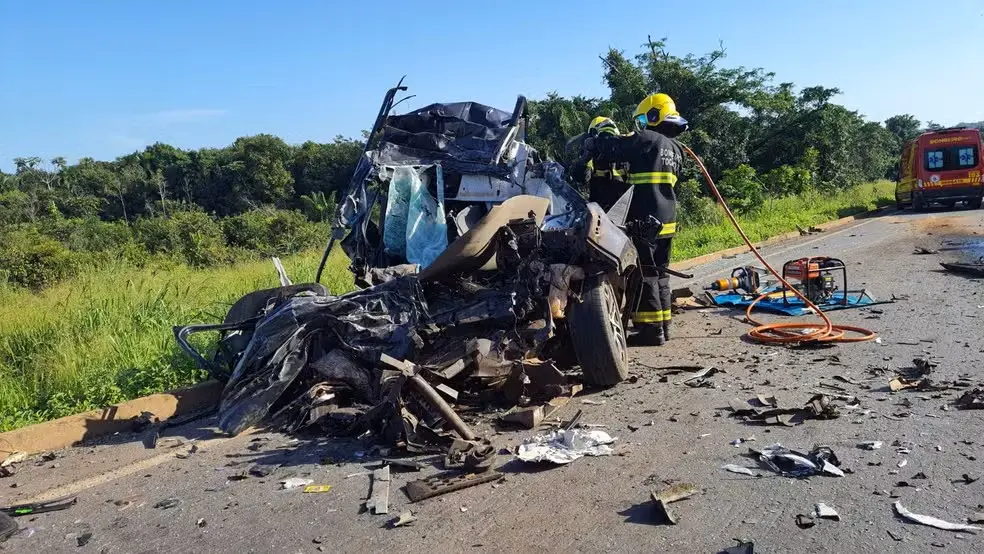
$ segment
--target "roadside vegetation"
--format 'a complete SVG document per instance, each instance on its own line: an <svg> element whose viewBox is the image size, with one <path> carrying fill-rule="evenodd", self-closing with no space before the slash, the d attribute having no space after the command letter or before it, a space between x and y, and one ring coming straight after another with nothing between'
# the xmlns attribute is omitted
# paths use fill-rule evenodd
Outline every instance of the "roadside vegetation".
<svg viewBox="0 0 984 554"><path fill-rule="evenodd" d="M741 226L752 241L756 242L799 229L807 229L818 224L861 213L894 203L894 182L880 181L875 183L858 185L847 190L831 194L827 194L811 191L766 202L756 211L738 217ZM673 260L682 260L742 245L742 240L724 214L712 205L705 209L709 220L693 226L682 226L674 240L673 251Z"/></svg>
<svg viewBox="0 0 984 554"><path fill-rule="evenodd" d="M271 135L241 137L228 147L187 150L159 143L107 162L84 158L73 164L63 158L17 157L13 174L0 171L0 431L195 382L203 377L179 352L170 333L172 324L221 319L229 304L246 292L276 284L269 256L281 256L295 281L311 278L341 190L348 182L365 138L291 144ZM679 138L699 154L753 238L758 239L868 209L890 197L890 184L867 185L890 176L903 141L919 133L923 125L910 115L898 115L881 124L833 102L838 89L777 83L766 70L723 66L723 49L702 56L670 54L664 41L648 43L636 57L614 49L604 54L600 70L611 91L607 98L566 97L555 94L529 101L527 140L543 154L570 165L566 140L584 131L592 116L612 116L626 132L637 101L654 90L670 93L693 128ZM679 185L681 230L675 242L677 259L739 244L692 165ZM352 287L343 256L334 256L326 273L331 291L340 292Z"/></svg>
<svg viewBox="0 0 984 554"><path fill-rule="evenodd" d="M72 279L39 292L0 286L0 431L85 411L198 382L206 377L177 347L171 330L175 324L221 321L231 304L252 290L277 286L277 275L270 260L199 269L183 264L138 267L121 262L87 270ZM311 250L282 259L286 272L299 282L312 279L320 258L320 250ZM332 255L322 280L334 294L352 290L353 284L344 255ZM215 342L213 336L196 343L207 349Z"/></svg>

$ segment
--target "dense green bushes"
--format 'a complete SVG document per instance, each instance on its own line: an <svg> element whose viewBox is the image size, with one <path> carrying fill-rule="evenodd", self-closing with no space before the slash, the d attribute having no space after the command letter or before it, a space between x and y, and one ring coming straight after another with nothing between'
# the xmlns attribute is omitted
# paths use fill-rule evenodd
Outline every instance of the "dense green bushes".
<svg viewBox="0 0 984 554"><path fill-rule="evenodd" d="M327 225L311 223L307 218L298 212L265 209L253 211L223 219L220 224L227 245L266 255L293 254L326 238L330 230Z"/></svg>
<svg viewBox="0 0 984 554"><path fill-rule="evenodd" d="M0 280L37 290L70 276L76 274L80 262L79 257L55 239L41 234L36 228L14 229L2 234L0 249Z"/></svg>
<svg viewBox="0 0 984 554"><path fill-rule="evenodd" d="M0 226L0 282L38 290L77 273L80 268L118 260L141 266L151 263L183 263L197 268L266 256L291 254L321 244L329 232L326 224L309 222L300 212L274 209L262 209L228 218L218 219L199 210L172 211L166 216L139 218L131 224L103 221L93 217L83 219L45 218L36 223Z"/></svg>

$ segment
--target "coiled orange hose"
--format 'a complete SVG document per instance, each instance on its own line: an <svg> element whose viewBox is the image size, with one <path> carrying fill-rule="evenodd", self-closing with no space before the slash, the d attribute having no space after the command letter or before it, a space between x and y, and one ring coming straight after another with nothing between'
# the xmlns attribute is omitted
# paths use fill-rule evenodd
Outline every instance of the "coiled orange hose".
<svg viewBox="0 0 984 554"><path fill-rule="evenodd" d="M875 339L878 335L873 331L860 327L840 325L834 325L824 312L803 294L784 279L782 275L768 263L755 247L743 230L714 183L700 158L687 145L680 145L694 159L718 201L723 208L728 218L751 251L767 270L775 276L785 288L792 292L820 317L822 323L793 322L764 324L754 319L751 314L755 304L769 295L761 295L750 304L746 311L746 319L755 327L748 332L747 337L757 342L771 344L781 344L811 342L861 342ZM848 336L851 332L856 336Z"/></svg>

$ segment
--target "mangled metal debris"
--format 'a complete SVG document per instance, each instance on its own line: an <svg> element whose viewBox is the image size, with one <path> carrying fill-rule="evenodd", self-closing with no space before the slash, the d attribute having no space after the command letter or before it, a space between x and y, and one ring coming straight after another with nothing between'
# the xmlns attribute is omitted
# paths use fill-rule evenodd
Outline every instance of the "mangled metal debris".
<svg viewBox="0 0 984 554"><path fill-rule="evenodd" d="M984 261L979 260L973 263L953 262L940 262L940 265L945 269L950 272L971 277L984 277Z"/></svg>
<svg viewBox="0 0 984 554"><path fill-rule="evenodd" d="M584 383L610 387L628 376L624 310L638 300L637 252L625 230L596 204L586 202L565 180L563 166L540 158L524 141L525 99L510 113L473 103L437 104L403 115L389 114L397 88L388 92L350 184L343 192L328 253L337 242L349 257L359 290L337 295L319 283L324 259L313 284L293 284L278 265L282 287L251 292L233 305L222 324L175 327L178 344L201 367L225 384L219 409L219 428L232 435L265 421L291 433L303 430L359 435L368 432L383 441L414 452L438 451L457 438L472 441L476 435L458 413L460 407L521 406L506 418L533 429L580 386L568 371L561 371L551 360L575 353ZM188 337L197 332L220 332L217 352L208 359L191 346Z"/></svg>
<svg viewBox="0 0 984 554"><path fill-rule="evenodd" d="M757 451L751 451L758 454L760 461L775 472L785 476L794 477L804 477L821 474L843 477L845 473L839 467L840 463L832 449L826 446L818 446L806 454L789 449L777 443Z"/></svg>
<svg viewBox="0 0 984 554"><path fill-rule="evenodd" d="M374 514L387 514L389 510L389 491L390 475L389 466L387 465L372 472L371 491L369 498L365 504L365 509Z"/></svg>
<svg viewBox="0 0 984 554"><path fill-rule="evenodd" d="M480 473L445 473L409 482L405 489L407 495L411 502L415 502L436 496L460 490L481 484L488 483L502 479L502 474L495 471L488 471Z"/></svg>
<svg viewBox="0 0 984 554"><path fill-rule="evenodd" d="M966 392L957 399L954 403L957 408L962 410L977 409L984 409L984 390L976 388Z"/></svg>
<svg viewBox="0 0 984 554"><path fill-rule="evenodd" d="M733 416L742 418L746 423L755 424L794 426L800 424L809 419L833 419L840 416L839 407L832 400L832 395L818 394L810 398L803 407L779 407L775 396L767 397L760 395L748 401L733 399L729 405Z"/></svg>

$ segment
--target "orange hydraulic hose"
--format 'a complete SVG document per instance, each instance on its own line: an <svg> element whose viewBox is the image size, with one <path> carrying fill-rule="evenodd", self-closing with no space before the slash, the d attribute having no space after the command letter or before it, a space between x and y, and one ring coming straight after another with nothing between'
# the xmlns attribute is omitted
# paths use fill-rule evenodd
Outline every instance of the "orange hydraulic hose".
<svg viewBox="0 0 984 554"><path fill-rule="evenodd" d="M834 325L824 312L797 289L785 280L781 274L768 263L755 247L743 230L714 183L700 158L687 145L680 145L694 159L728 218L751 251L769 272L773 274L785 288L792 292L820 317L822 323L789 322L764 324L754 319L751 314L755 305L768 295L761 295L750 304L746 311L746 319L755 327L749 331L747 337L760 343L781 344L808 342L861 342L875 339L878 335L873 331L859 327L840 325ZM846 336L852 332L857 336Z"/></svg>

